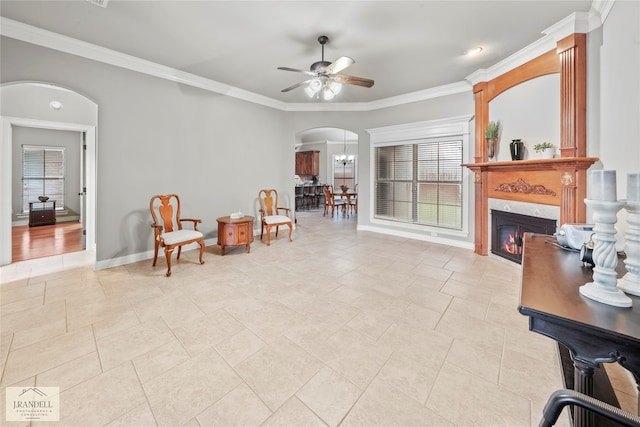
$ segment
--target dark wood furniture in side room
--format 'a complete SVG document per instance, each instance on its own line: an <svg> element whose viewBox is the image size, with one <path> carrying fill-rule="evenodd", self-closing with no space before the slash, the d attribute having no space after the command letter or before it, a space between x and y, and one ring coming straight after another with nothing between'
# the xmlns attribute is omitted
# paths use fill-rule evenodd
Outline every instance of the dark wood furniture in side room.
<svg viewBox="0 0 640 427"><path fill-rule="evenodd" d="M295 175L305 175L318 176L320 168L319 163L319 151L304 151L300 152L296 152L295 167Z"/></svg>
<svg viewBox="0 0 640 427"><path fill-rule="evenodd" d="M50 225L56 223L56 200L48 200L44 202L37 201L29 202L29 227L44 225ZM34 205L40 205L38 206L34 207Z"/></svg>
<svg viewBox="0 0 640 427"><path fill-rule="evenodd" d="M601 364L617 362L633 374L637 386L640 387L640 297L629 295L633 301L632 308L619 308L593 301L579 294L579 287L592 280L592 270L581 262L578 253L564 250L547 242L555 242L555 237L526 233L524 239L522 280L519 312L529 317L529 329L551 338L562 344L568 349L574 365L574 390L590 396L594 395L594 371L599 370ZM581 427L603 425L601 421L596 422L594 414L582 408L576 408L574 412L574 425ZM622 277L626 271L620 259L617 267L618 277Z"/></svg>
<svg viewBox="0 0 640 427"><path fill-rule="evenodd" d="M224 256L226 246L246 246L247 253L250 253L250 245L253 241L254 216L245 216L241 218L232 218L228 216L223 217L217 218L218 228L218 243L221 247L221 255Z"/></svg>

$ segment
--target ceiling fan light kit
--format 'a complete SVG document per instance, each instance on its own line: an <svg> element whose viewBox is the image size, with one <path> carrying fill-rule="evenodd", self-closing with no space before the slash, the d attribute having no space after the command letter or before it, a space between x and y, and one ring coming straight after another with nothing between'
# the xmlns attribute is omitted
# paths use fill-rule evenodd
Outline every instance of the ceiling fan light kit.
<svg viewBox="0 0 640 427"><path fill-rule="evenodd" d="M365 87L373 87L374 81L369 79L341 74L340 72L356 62L352 58L343 56L332 63L324 60L324 46L329 40L327 36L322 35L317 39L322 48L322 60L312 64L309 71L302 70L286 67L277 67L281 70L296 72L312 76L312 78L295 84L282 90L282 92L287 92L301 86L306 86L304 90L309 97L319 99L330 100L340 93L343 84L350 84Z"/></svg>

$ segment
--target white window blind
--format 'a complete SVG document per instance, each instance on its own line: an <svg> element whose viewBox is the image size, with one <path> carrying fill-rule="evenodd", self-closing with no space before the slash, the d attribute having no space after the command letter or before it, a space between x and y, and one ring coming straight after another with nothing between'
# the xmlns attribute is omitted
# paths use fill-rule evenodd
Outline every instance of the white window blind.
<svg viewBox="0 0 640 427"><path fill-rule="evenodd" d="M462 202L462 184L463 140L440 140L376 147L375 152L376 169L375 214L376 218L461 230L463 226Z"/></svg>
<svg viewBox="0 0 640 427"><path fill-rule="evenodd" d="M59 210L64 208L64 147L55 147L33 146L23 145L22 150L22 206L23 212L29 212L29 202L38 201L38 196L47 196L52 200L56 200L56 208Z"/></svg>

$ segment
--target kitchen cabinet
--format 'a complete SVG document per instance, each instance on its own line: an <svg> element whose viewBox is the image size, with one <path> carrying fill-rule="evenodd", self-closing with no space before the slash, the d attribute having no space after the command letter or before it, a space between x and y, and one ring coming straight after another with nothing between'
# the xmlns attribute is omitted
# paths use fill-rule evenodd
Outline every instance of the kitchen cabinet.
<svg viewBox="0 0 640 427"><path fill-rule="evenodd" d="M320 168L319 165L319 151L303 151L301 152L296 152L295 171L295 175L307 175L318 176Z"/></svg>

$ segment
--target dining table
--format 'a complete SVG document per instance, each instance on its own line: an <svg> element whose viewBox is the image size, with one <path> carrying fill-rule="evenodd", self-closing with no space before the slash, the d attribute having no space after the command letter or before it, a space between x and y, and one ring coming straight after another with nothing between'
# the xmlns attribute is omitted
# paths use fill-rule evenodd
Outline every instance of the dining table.
<svg viewBox="0 0 640 427"><path fill-rule="evenodd" d="M349 207L352 206L354 207L354 211L357 215L357 195L358 195L357 191L350 189L346 191L338 190L334 190L331 195L335 200L342 199L346 201L342 206L343 214L348 216L349 212ZM351 200L353 199L354 201L353 206Z"/></svg>

